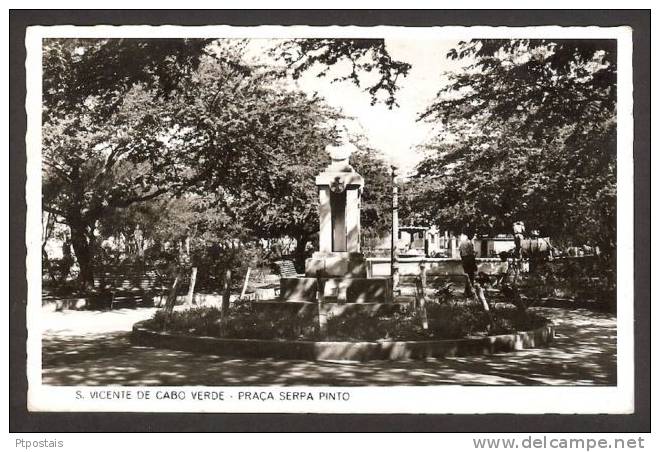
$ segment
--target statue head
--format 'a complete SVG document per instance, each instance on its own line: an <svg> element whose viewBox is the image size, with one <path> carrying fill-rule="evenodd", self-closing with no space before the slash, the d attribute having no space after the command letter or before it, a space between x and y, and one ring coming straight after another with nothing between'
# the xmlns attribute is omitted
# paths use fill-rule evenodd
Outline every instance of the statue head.
<svg viewBox="0 0 660 452"><path fill-rule="evenodd" d="M346 126L342 126L339 130L339 145L333 145L331 144L326 146L326 151L330 155L332 162L330 166L339 171L352 171L349 162L350 155L357 149L356 146L350 143Z"/></svg>

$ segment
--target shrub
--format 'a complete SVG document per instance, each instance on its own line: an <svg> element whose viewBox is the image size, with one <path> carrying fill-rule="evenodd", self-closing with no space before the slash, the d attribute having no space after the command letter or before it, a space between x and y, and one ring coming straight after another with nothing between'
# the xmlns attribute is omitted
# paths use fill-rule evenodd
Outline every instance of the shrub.
<svg viewBox="0 0 660 452"><path fill-rule="evenodd" d="M429 329L433 337L438 338L460 338L473 335L477 332L486 332L489 327L489 317L482 307L474 303L450 301L441 304L437 303L430 303L427 308L429 323Z"/></svg>
<svg viewBox="0 0 660 452"><path fill-rule="evenodd" d="M511 307L493 309L494 329L490 323L489 315L474 303L453 301L448 303L429 303L426 309L430 327L426 330L422 329L422 320L419 312L404 311L385 316L371 314L364 311L355 311L338 316L329 316L327 324L327 334L324 340L347 341L404 340L454 339L477 335L513 333L517 331L533 329L547 323L546 319L531 312L526 315ZM164 311L159 311L147 323L147 327L155 330L214 337L256 339L299 339L314 340L319 339L318 322L316 315L296 315L286 311L274 311L256 310L252 302L239 300L230 307L225 321L221 322L220 309L212 307L202 307L173 312L169 318Z"/></svg>
<svg viewBox="0 0 660 452"><path fill-rule="evenodd" d="M229 338L262 339L288 339L315 338L317 334L317 326L311 319L296 315L289 315L285 313L258 311L248 302L239 300L229 307L226 320L222 322L220 309L213 307L197 307L185 310L175 311L169 316L164 310L157 311L152 319L148 320L145 326L151 329L193 335Z"/></svg>

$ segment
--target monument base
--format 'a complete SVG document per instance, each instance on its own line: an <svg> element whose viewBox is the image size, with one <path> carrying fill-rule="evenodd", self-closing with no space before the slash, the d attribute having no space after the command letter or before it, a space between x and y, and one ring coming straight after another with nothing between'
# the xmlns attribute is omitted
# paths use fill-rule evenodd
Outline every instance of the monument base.
<svg viewBox="0 0 660 452"><path fill-rule="evenodd" d="M312 257L307 259L305 265L305 276L315 278L367 278L367 264L363 254L358 252L315 252Z"/></svg>
<svg viewBox="0 0 660 452"><path fill-rule="evenodd" d="M387 303L391 301L391 278L326 278L324 296L326 302L367 303ZM280 299L287 301L317 301L318 279L313 277L299 277L295 278L280 278Z"/></svg>

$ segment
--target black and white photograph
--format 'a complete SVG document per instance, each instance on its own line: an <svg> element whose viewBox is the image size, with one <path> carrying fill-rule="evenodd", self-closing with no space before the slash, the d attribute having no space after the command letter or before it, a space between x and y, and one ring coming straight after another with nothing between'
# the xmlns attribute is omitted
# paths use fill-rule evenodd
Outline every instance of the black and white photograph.
<svg viewBox="0 0 660 452"><path fill-rule="evenodd" d="M529 27L106 27L29 27L27 37L27 134L28 408L34 411L149 411L380 413L630 413L633 408L633 322L632 123L631 28Z"/></svg>

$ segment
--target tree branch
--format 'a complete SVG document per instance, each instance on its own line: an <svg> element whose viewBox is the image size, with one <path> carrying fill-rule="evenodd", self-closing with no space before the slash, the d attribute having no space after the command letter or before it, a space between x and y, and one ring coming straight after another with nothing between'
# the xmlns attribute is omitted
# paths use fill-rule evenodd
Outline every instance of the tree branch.
<svg viewBox="0 0 660 452"><path fill-rule="evenodd" d="M147 201L155 198L169 191L169 188L160 188L155 191L149 194L138 196L136 196L122 200L115 201L110 203L107 207L118 208L125 208L135 203L140 202Z"/></svg>
<svg viewBox="0 0 660 452"><path fill-rule="evenodd" d="M67 181L71 183L73 182L71 176L68 174L63 169L53 162L44 159L43 162L45 165L53 169L56 173L62 177Z"/></svg>

